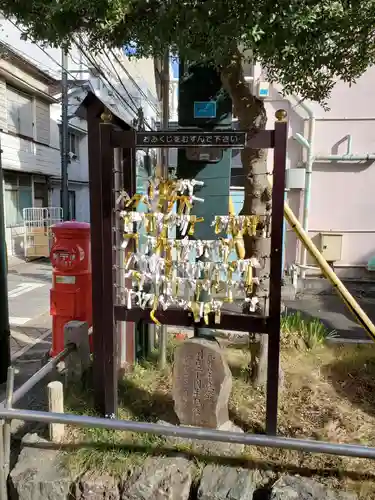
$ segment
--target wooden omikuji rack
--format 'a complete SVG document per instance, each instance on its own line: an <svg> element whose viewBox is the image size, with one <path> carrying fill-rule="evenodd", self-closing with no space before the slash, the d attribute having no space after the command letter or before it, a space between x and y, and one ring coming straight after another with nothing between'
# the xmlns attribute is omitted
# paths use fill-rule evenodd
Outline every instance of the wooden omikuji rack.
<svg viewBox="0 0 375 500"><path fill-rule="evenodd" d="M111 122L107 113L98 116L98 107L87 108L86 115L88 121L90 198L93 281L93 333L95 393L96 408L104 415L111 416L117 412L117 388L119 340L117 334L116 321L135 322L139 321L150 322L150 310L134 307L129 310L124 306L115 304L114 296L115 264L114 230L116 212L114 186L114 155L121 151L121 165L124 182L123 188L131 195L135 194L135 153L137 147L188 147L194 145L238 148L245 137L244 132L232 131L220 132L231 136L220 144L215 142L215 132L189 131L190 139L185 131L147 132L138 133L133 130L127 130L112 117ZM270 434L276 434L279 378L282 244L287 131L286 113L282 111L275 114L279 118L273 130L262 130L246 141L245 147L253 149L274 149L271 236L269 313L267 317L236 313L229 305L222 307L220 329L237 330L251 333L268 334L268 353L266 431ZM168 309L164 311L157 311L156 317L162 324L171 325L217 328L212 313L209 318L209 325L194 323L192 312ZM202 137L199 143L190 137L194 135ZM181 137L177 142L171 139L174 135Z"/></svg>

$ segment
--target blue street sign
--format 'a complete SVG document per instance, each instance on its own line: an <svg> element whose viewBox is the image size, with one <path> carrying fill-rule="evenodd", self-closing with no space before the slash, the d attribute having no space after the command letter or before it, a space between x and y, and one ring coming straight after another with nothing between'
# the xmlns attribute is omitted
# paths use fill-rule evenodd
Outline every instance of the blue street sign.
<svg viewBox="0 0 375 500"><path fill-rule="evenodd" d="M216 118L216 101L195 101L194 104L194 118Z"/></svg>

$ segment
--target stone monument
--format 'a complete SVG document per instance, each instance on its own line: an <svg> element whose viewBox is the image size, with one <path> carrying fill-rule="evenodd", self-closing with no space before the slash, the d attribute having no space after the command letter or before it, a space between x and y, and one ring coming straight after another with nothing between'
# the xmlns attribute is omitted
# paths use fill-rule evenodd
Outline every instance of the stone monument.
<svg viewBox="0 0 375 500"><path fill-rule="evenodd" d="M182 425L187 425L214 428L222 426L229 420L228 409L228 402L232 386L232 377L231 372L219 345L207 339L191 339L180 344L175 350L173 374L173 394L175 411Z"/></svg>
<svg viewBox="0 0 375 500"><path fill-rule="evenodd" d="M176 348L174 358L172 395L173 395L175 411L181 425L210 428L227 431L244 432L229 420L228 403L232 387L232 375L224 354L218 343L207 339L199 338L193 338L182 343ZM243 451L243 445L197 440L190 440L179 438L168 438L169 442L176 444L187 444L192 445L193 449L200 452L204 451L212 454L237 455Z"/></svg>

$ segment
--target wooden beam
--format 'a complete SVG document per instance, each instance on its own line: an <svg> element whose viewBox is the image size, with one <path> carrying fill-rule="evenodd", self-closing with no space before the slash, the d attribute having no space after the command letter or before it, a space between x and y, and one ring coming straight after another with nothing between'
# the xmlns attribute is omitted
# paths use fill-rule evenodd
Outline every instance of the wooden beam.
<svg viewBox="0 0 375 500"><path fill-rule="evenodd" d="M189 311L178 309L157 310L155 316L162 324L167 325L191 327L196 326L202 328L216 328L248 332L261 333L268 333L269 329L269 322L267 318L259 316L243 314L236 312L225 312L225 306L222 310L220 324L215 323L214 313L209 313L209 322L207 326L202 320L198 323L194 322L193 314ZM115 306L115 321L128 321L137 322L142 320L146 323L152 323L150 316L151 309L147 308L143 309L135 307L128 309L124 306Z"/></svg>
<svg viewBox="0 0 375 500"><path fill-rule="evenodd" d="M280 355L280 321L281 309L282 265L283 228L284 206L285 174L286 163L288 123L285 121L275 123L274 165L273 174L272 207L271 238L269 311L270 325L268 348L267 381L266 422L266 433L272 435L277 435L277 423Z"/></svg>

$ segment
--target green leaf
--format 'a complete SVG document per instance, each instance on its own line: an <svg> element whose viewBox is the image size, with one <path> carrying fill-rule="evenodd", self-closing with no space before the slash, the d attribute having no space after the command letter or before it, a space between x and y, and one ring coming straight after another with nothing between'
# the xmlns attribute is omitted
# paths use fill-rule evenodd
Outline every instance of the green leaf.
<svg viewBox="0 0 375 500"><path fill-rule="evenodd" d="M174 53L191 61L209 61L219 66L228 64L238 46L248 49L266 70L269 79L283 85L285 93L292 92L309 99L325 102L329 96L335 82L339 79L352 83L370 66L375 62L375 51L373 29L375 25L375 0L363 0L359 2L347 0L282 0L277 2L269 0L250 1L240 0L5 0L0 0L0 8L6 16L12 16L23 28L30 40L46 42L55 46L71 43L76 35L82 37L93 52L100 50L103 46L120 47L134 42L138 48L135 57L150 57L161 56L167 47Z"/></svg>

